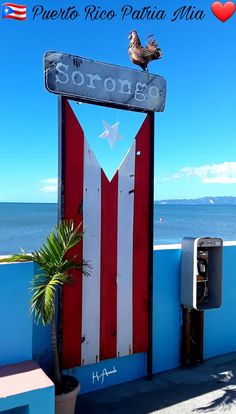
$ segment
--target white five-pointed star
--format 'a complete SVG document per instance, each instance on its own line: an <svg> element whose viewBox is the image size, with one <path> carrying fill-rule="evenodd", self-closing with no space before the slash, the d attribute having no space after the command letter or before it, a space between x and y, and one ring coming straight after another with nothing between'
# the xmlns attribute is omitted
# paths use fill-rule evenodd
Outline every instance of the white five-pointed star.
<svg viewBox="0 0 236 414"><path fill-rule="evenodd" d="M105 131L101 134L100 133L99 138L108 139L109 144L112 149L113 149L116 141L122 139L122 136L118 133L119 123L120 122L118 122L113 125L112 126L105 121L103 121L103 123Z"/></svg>

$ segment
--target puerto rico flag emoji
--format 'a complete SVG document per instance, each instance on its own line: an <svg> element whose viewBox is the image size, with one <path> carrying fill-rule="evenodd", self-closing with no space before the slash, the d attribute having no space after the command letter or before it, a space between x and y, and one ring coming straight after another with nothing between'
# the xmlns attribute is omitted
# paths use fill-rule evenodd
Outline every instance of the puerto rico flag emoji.
<svg viewBox="0 0 236 414"><path fill-rule="evenodd" d="M1 5L1 13L2 19L6 19L5 18L9 19L22 20L26 20L26 5L21 5L10 3L5 3Z"/></svg>

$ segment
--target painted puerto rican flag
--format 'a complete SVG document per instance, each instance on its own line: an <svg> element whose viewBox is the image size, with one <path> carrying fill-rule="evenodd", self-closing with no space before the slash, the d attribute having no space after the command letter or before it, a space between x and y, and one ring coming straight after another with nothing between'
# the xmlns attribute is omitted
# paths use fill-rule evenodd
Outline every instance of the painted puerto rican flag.
<svg viewBox="0 0 236 414"><path fill-rule="evenodd" d="M110 182L101 168L84 136L84 133L68 102L66 100L65 115L65 140L64 219L73 219L76 225L82 221L85 235L77 253L91 264L92 268L90 277L83 277L77 272L73 273L74 282L72 286L68 285L64 287L63 310L63 336L62 353L63 367L67 368L94 363L104 359L148 351L148 312L149 302L148 289L149 231L150 135L150 120L147 116L123 161Z"/></svg>
<svg viewBox="0 0 236 414"><path fill-rule="evenodd" d="M21 5L10 3L5 3L1 5L1 13L2 19L9 19L22 20L26 20L26 5Z"/></svg>

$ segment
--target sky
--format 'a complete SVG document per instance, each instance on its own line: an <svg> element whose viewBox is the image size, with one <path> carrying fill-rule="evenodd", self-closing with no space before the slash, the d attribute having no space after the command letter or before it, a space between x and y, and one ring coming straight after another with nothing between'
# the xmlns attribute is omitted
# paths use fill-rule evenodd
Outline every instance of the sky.
<svg viewBox="0 0 236 414"><path fill-rule="evenodd" d="M130 0L44 1L17 2L27 6L27 20L0 19L1 52L0 79L1 102L0 121L0 202L57 202L58 147L58 119L57 96L46 91L44 84L43 57L46 51L64 52L95 60L137 69L130 61L127 53L129 31L136 29L144 45L149 34L154 34L163 52L163 58L149 64L149 72L165 77L167 84L166 106L164 112L155 114L155 200L193 198L208 196L236 196L236 41L236 13L224 23L213 15L210 1L164 0L156 1ZM143 121L144 114L83 104L79 105L72 103L73 108L98 159L110 178L123 158ZM74 20L45 20L42 14L33 17L37 4L42 11L63 10L74 6L81 16ZM98 137L104 131L103 120L112 125L119 121L119 133L122 138L111 148L107 140ZM85 6L93 5L98 10L114 10L116 16L111 20L93 20L85 15ZM192 6L191 11L203 10L201 19L174 18L175 10L185 6ZM150 11L164 10L166 17L162 20L134 19L145 5ZM131 14L122 18L122 10L127 4L134 13L133 18Z"/></svg>

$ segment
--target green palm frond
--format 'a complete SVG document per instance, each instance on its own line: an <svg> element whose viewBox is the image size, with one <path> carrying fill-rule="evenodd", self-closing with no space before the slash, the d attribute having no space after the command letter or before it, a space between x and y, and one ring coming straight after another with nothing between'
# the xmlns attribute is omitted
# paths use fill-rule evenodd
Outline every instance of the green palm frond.
<svg viewBox="0 0 236 414"><path fill-rule="evenodd" d="M8 257L7 257L0 259L0 263L6 263L4 262L10 263L14 263L20 261L32 261L32 255L24 252L20 254L15 254Z"/></svg>
<svg viewBox="0 0 236 414"><path fill-rule="evenodd" d="M74 248L80 243L84 233L80 230L81 224L75 228L72 220L68 221L62 220L49 235L42 247L30 254L26 254L24 251L20 254L16 254L10 257L0 260L0 262L32 261L40 267L40 273L36 274L31 286L32 296L30 304L31 310L34 314L35 321L37 324L41 318L44 325L51 322L55 312L55 297L58 287L71 282L70 273L72 269L82 272L85 276L89 276L89 266L87 262L79 258ZM73 254L70 250L73 249Z"/></svg>
<svg viewBox="0 0 236 414"><path fill-rule="evenodd" d="M53 275L52 277L44 274L37 274L33 282L31 289L33 293L31 300L31 310L34 314L35 320L37 324L41 318L44 326L51 321L52 317L54 316L55 308L54 304L55 300L55 294L58 286L68 282L68 276L62 273L58 273Z"/></svg>

